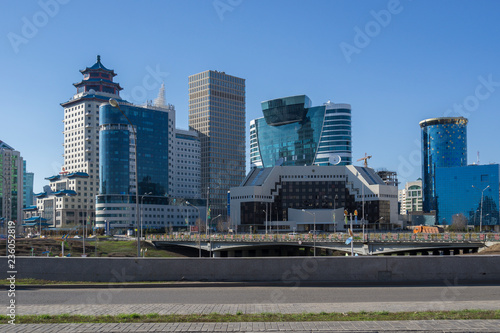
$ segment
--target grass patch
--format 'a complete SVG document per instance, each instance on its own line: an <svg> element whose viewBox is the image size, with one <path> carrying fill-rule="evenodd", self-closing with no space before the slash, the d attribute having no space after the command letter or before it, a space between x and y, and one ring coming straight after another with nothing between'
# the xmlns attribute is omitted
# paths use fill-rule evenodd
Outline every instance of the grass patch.
<svg viewBox="0 0 500 333"><path fill-rule="evenodd" d="M87 238L85 244L85 252L88 257L137 257L137 240L133 239L127 240L120 240L109 237L99 237L97 241L95 238ZM42 238L20 239L16 240L16 256L48 256L44 252L49 251L49 257L59 256L62 254L61 243L61 238ZM80 257L83 253L83 239L68 238L64 242L65 246L64 253L67 257L68 253L72 257ZM146 257L182 257L183 255L161 249L157 249L148 242L141 241L141 249L146 250ZM0 248L5 245L5 241L0 239Z"/></svg>
<svg viewBox="0 0 500 333"><path fill-rule="evenodd" d="M29 278L25 279L16 279L16 286L44 285L60 285L65 284L78 286L79 285L88 285L90 284L95 285L115 285L119 286L122 282L99 282L77 281L56 281L36 279ZM133 281L131 282L125 282L128 284L141 284L145 283L150 284L159 284L176 283L176 281ZM0 286L10 286L10 281L6 279L0 279Z"/></svg>
<svg viewBox="0 0 500 333"><path fill-rule="evenodd" d="M162 315L155 313L141 315L136 313L128 314L121 314L114 316L107 315L99 316L73 315L68 314L54 315L20 315L16 316L16 323L22 323L26 324L33 323L141 323L145 322L154 323L187 322L284 322L311 321L369 321L392 320L456 320L485 319L500 319L500 310L463 310L459 311L437 311L415 312L389 312L385 311L369 312L325 313L327 312L315 313L285 314L265 312L257 314L245 314L239 311L235 314L221 314L217 313L203 314L177 315L178 314ZM7 323L8 317L4 315L0 315L0 323Z"/></svg>

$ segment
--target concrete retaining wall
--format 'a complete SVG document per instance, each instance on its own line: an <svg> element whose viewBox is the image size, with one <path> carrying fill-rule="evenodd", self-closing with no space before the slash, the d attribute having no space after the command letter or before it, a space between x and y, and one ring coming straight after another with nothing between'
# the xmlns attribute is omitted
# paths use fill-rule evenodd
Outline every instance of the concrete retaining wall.
<svg viewBox="0 0 500 333"><path fill-rule="evenodd" d="M297 281L312 282L351 282L355 283L386 282L408 282L443 283L443 281L495 282L500 283L500 256L447 256L365 257L285 257L263 258L92 258L16 257L16 279L28 278L63 281L119 282L140 281L264 281L268 282L272 281L293 283ZM8 278L7 257L0 257L1 278Z"/></svg>

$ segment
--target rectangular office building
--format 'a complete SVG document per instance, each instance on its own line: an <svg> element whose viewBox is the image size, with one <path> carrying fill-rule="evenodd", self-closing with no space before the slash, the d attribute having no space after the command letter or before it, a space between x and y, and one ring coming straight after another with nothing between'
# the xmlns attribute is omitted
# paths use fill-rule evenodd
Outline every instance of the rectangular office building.
<svg viewBox="0 0 500 333"><path fill-rule="evenodd" d="M238 186L245 177L245 79L229 75L223 72L209 70L189 76L189 128L198 132L201 143L201 186L202 198L208 198L211 218L220 217L219 222L227 221L227 193L231 187Z"/></svg>

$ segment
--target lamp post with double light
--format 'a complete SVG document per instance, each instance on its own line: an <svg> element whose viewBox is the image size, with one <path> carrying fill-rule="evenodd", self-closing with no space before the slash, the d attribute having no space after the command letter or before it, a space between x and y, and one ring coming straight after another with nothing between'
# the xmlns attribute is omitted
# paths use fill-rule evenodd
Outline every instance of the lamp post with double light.
<svg viewBox="0 0 500 333"><path fill-rule="evenodd" d="M315 213L313 212L314 213L309 212L304 209L302 209L302 212L304 212L308 214L313 216L314 220L313 225L313 251L315 257L316 255L316 224Z"/></svg>
<svg viewBox="0 0 500 333"><path fill-rule="evenodd" d="M135 188L136 204L135 215L136 219L137 237L137 257L140 257L141 252L139 226L139 198L138 175L138 171L137 148L137 131L125 113L121 109L118 103L115 99L111 98L109 100L109 104L113 107L117 108L125 118L129 124L132 130L134 136L134 140L133 144L134 148L135 170Z"/></svg>

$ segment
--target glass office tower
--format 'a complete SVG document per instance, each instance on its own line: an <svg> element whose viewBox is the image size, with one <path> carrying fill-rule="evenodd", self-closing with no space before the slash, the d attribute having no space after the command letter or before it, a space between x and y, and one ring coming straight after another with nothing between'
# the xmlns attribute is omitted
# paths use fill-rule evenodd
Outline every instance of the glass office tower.
<svg viewBox="0 0 500 333"><path fill-rule="evenodd" d="M148 195L148 202L155 200L157 204L168 204L167 196L169 188L169 135L174 133L169 109L151 106L143 107L136 106L126 103L120 103L120 107L137 130L137 147L134 140L134 132L127 120L118 109L106 103L100 107L100 140L99 144L100 156L100 171L99 194L97 198L98 210L106 209L105 217L113 218L114 227L127 227L135 222L135 195L137 190L140 197ZM137 149L137 159L138 191L135 185L135 149Z"/></svg>
<svg viewBox="0 0 500 333"><path fill-rule="evenodd" d="M227 193L231 187L239 186L245 176L245 79L229 75L223 72L209 70L189 76L189 128L198 132L201 143L201 184L202 199L209 197L210 213L212 218L221 215L219 222L227 219Z"/></svg>
<svg viewBox="0 0 500 333"><path fill-rule="evenodd" d="M165 196L168 192L168 183L169 165L168 161L169 151L169 112L158 108L146 108L125 104L120 105L120 107L137 129L137 157L139 194L152 192L152 195ZM133 132L125 118L118 109L107 104L100 107L100 177L100 194L120 194L135 195L135 162L133 153L135 149Z"/></svg>
<svg viewBox="0 0 500 333"><path fill-rule="evenodd" d="M462 117L447 117L443 118L437 118L427 119L420 122L420 126L422 130L422 168L423 190L423 208L424 212L437 211L436 181L436 169L442 167L458 167L467 165L467 124L468 120Z"/></svg>
<svg viewBox="0 0 500 333"><path fill-rule="evenodd" d="M351 114L351 106L347 104L336 104L329 102L321 106L312 107L310 99L305 95L298 95L261 102L264 117L252 120L250 124L250 150L251 166L260 168L271 167L277 165L292 166L317 165L352 165Z"/></svg>
<svg viewBox="0 0 500 333"><path fill-rule="evenodd" d="M495 225L499 225L499 164L492 164L488 165L472 165L464 167L436 168L436 192L438 199L438 203L437 218L438 224L449 225L453 223L457 215L462 214L466 219L468 225L474 225L478 226L481 224L488 229Z"/></svg>

